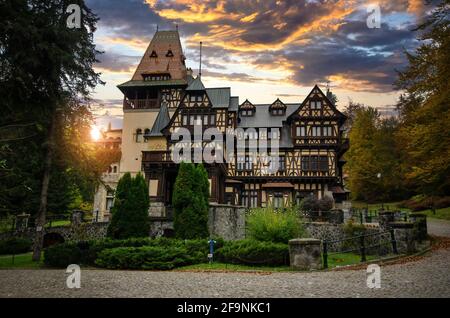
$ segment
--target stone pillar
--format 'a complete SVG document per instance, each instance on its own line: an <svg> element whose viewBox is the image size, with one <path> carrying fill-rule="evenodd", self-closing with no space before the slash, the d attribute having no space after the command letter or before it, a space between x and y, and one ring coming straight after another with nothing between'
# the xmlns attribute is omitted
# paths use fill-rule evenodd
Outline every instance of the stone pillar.
<svg viewBox="0 0 450 318"><path fill-rule="evenodd" d="M322 268L321 251L321 240L317 239L309 238L298 238L290 240L289 241L290 266L295 270L307 270L320 269Z"/></svg>
<svg viewBox="0 0 450 318"><path fill-rule="evenodd" d="M395 218L394 212L390 211L380 211L378 215L379 217L379 227L383 230L387 230L385 229L389 228L391 222L394 222Z"/></svg>
<svg viewBox="0 0 450 318"><path fill-rule="evenodd" d="M411 213L409 217L411 222L414 224L414 228L415 232L414 232L416 240L422 241L426 240L428 238L427 225L427 221L426 216L425 214L417 213Z"/></svg>
<svg viewBox="0 0 450 318"><path fill-rule="evenodd" d="M212 203L209 204L208 226L209 234L213 237L220 237L226 240L237 240L245 238L245 207Z"/></svg>
<svg viewBox="0 0 450 318"><path fill-rule="evenodd" d="M340 224L344 223L344 214L343 210L337 209L336 209L328 212L329 217L328 221L333 224Z"/></svg>
<svg viewBox="0 0 450 318"><path fill-rule="evenodd" d="M27 214L24 213L17 215L15 219L15 230L19 232L22 232L26 230L28 226L28 222L30 215L31 214Z"/></svg>
<svg viewBox="0 0 450 318"><path fill-rule="evenodd" d="M84 217L84 212L80 210L75 210L72 212L71 219L71 224L72 226L76 226L80 225L83 221Z"/></svg>
<svg viewBox="0 0 450 318"><path fill-rule="evenodd" d="M417 242L415 237L414 224L410 222L393 222L389 225L394 229L395 241L396 239L398 253L403 254L411 254L417 252Z"/></svg>

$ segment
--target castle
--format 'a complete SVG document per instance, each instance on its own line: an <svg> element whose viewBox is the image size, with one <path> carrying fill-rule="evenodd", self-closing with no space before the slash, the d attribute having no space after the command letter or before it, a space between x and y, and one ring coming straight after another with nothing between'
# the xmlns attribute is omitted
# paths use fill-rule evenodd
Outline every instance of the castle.
<svg viewBox="0 0 450 318"><path fill-rule="evenodd" d="M279 98L267 104L254 104L248 100L240 102L238 96L232 96L230 87L205 88L200 75L193 77L192 71L186 67L178 31L157 31L140 62L131 80L117 86L123 94L123 126L120 137L122 154L120 162L113 164L110 170L104 174L103 183L95 194L94 210L101 219L107 219L114 199L114 190L121 175L126 172L134 173L143 172L148 183L151 204L149 214L153 217L167 217L171 212L171 201L178 165L172 155L180 143L172 137L182 129L192 133L199 124L203 132L212 128L225 139L234 132L235 141L241 141L241 148L235 145L225 153L223 146L220 153L211 153L217 157L230 156L222 162L204 163L208 173L210 184L210 202L255 207L271 205L278 208L298 203L306 196L313 195L319 198L329 196L338 205L347 199L348 193L344 188L342 169L345 161L341 158L350 145L344 135L345 115L338 111L333 102L329 91L324 92L316 85L301 103L283 103ZM118 130L108 128L104 135L103 142L107 145L117 139ZM193 149L197 146L203 147L212 140L202 140L198 146L195 140L183 140L184 144ZM264 152L254 151L254 142L267 144L270 150ZM276 152L275 165L266 158ZM268 170L272 165L277 168Z"/></svg>

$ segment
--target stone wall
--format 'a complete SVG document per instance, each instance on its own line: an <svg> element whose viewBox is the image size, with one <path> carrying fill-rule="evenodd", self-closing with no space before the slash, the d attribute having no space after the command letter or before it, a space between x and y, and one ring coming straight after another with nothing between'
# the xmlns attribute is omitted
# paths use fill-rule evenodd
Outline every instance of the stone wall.
<svg viewBox="0 0 450 318"><path fill-rule="evenodd" d="M173 226L173 221L166 219L160 218L162 219L158 219L154 218L156 219L151 219L150 224L150 237L154 238L164 236L171 236L174 227Z"/></svg>
<svg viewBox="0 0 450 318"><path fill-rule="evenodd" d="M49 227L44 229L44 239L46 234L58 234L66 241L96 240L106 237L107 228L109 223L107 222L100 222L96 223L82 223L78 225L74 226L65 226ZM13 237L21 237L28 238L34 241L35 231L34 227L30 228L27 228L22 231L18 231L5 233L0 233L0 240L1 240Z"/></svg>
<svg viewBox="0 0 450 318"><path fill-rule="evenodd" d="M245 238L245 207L241 206L236 206L212 203L210 203L208 221L208 227L210 235L213 236L220 237L226 240L237 240Z"/></svg>

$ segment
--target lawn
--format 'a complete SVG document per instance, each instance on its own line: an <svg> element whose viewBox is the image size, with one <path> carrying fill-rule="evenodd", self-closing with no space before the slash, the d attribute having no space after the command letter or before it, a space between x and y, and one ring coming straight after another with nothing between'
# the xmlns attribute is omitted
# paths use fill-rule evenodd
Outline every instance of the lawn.
<svg viewBox="0 0 450 318"><path fill-rule="evenodd" d="M1 255L0 258L0 269L15 268L40 268L44 265L43 264L42 260L38 263L32 261L32 253L30 252L28 253L15 255L14 258L14 264L12 255Z"/></svg>
<svg viewBox="0 0 450 318"><path fill-rule="evenodd" d="M385 209L397 209L403 211L409 211L409 209L405 208L399 208L397 205L401 202L394 202L378 203L368 204L364 202L360 201L352 201L352 207L357 208L367 208L368 205L369 210L379 210L384 206Z"/></svg>
<svg viewBox="0 0 450 318"><path fill-rule="evenodd" d="M350 265L357 264L361 263L361 256L357 254L351 253L334 253L329 255L328 256L328 268L334 268L334 267ZM369 261L374 260L378 258L378 256L372 255L367 255L366 257L366 261Z"/></svg>
<svg viewBox="0 0 450 318"><path fill-rule="evenodd" d="M433 214L432 210L426 210L415 212L416 213L420 213L425 214L430 218L442 219L446 220L450 220L450 207L446 207L448 208L437 209L435 210L435 214Z"/></svg>
<svg viewBox="0 0 450 318"><path fill-rule="evenodd" d="M54 221L48 221L45 227L50 227L67 226L71 224L70 220L56 220Z"/></svg>
<svg viewBox="0 0 450 318"><path fill-rule="evenodd" d="M450 220L450 207L445 207L447 208L436 209L435 214L433 214L432 210L429 209L420 211L412 212L415 213L420 213L428 215L426 216L432 218ZM406 212L410 212L410 209L406 208L398 208L397 205L401 202L391 202L389 203L384 203L384 208L397 209ZM359 201L352 201L352 207L357 208L366 208L367 204L363 202ZM369 210L377 210L381 209L382 205L381 203L376 203L374 204L368 204Z"/></svg>

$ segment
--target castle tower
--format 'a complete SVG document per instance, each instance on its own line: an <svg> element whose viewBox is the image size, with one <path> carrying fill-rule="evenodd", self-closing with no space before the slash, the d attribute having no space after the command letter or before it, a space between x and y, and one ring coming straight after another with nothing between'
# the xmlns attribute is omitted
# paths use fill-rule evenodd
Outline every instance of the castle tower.
<svg viewBox="0 0 450 318"><path fill-rule="evenodd" d="M147 150L159 142L149 137L151 131L161 107L161 102L165 100L169 113L173 113L180 101L182 93L192 79L192 76L188 74L185 64L185 60L178 31L161 31L157 30L138 66L131 80L118 86L124 95L123 108L124 113L122 139L122 156L120 168L121 173L129 172L135 174L141 171L142 151Z"/></svg>

